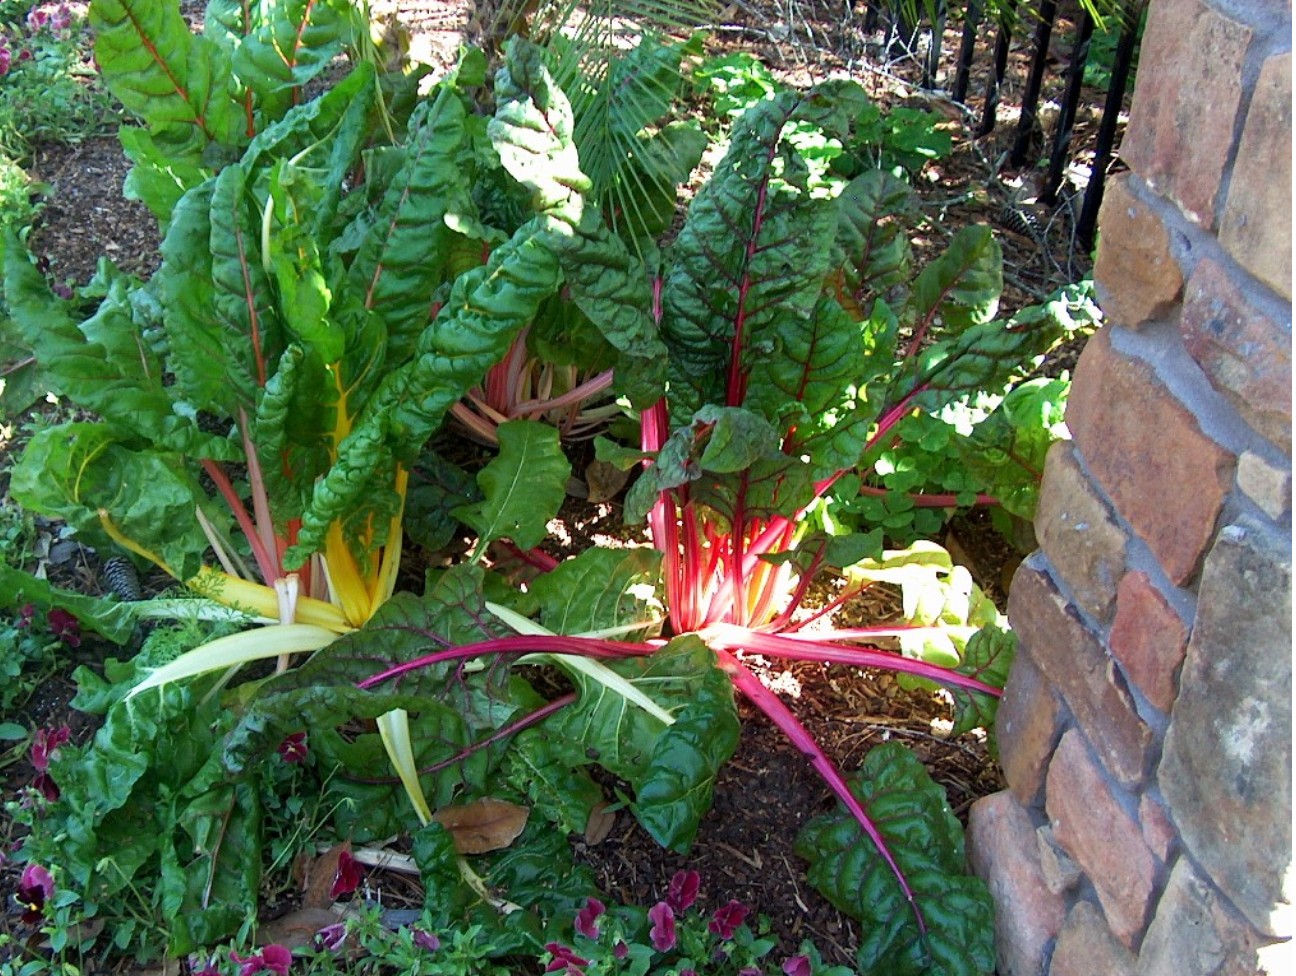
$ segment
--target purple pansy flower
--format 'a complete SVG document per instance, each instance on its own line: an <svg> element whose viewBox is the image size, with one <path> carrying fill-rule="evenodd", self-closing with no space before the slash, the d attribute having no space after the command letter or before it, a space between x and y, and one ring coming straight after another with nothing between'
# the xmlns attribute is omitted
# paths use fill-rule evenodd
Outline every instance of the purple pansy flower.
<svg viewBox="0 0 1296 976"><path fill-rule="evenodd" d="M307 735L306 731L289 734L277 747L278 754L287 764L298 764L304 761L308 756Z"/></svg>
<svg viewBox="0 0 1296 976"><path fill-rule="evenodd" d="M725 940L732 939L737 929L743 922L749 910L740 902L731 899L728 903L715 911L708 926L709 931Z"/></svg>
<svg viewBox="0 0 1296 976"><path fill-rule="evenodd" d="M21 917L23 922L30 925L38 924L43 920L45 904L54 896L55 885L52 877L47 869L39 865L29 864L21 874L17 895L17 900L24 911Z"/></svg>
<svg viewBox="0 0 1296 976"><path fill-rule="evenodd" d="M239 976L254 976L261 973L272 973L276 976L286 976L291 965L292 958L291 951L282 945L273 943L266 946L259 952L243 959L231 950L230 957L233 962L240 965Z"/></svg>
<svg viewBox="0 0 1296 976"><path fill-rule="evenodd" d="M809 958L803 954L798 954L787 959L784 963L782 969L786 976L811 976L812 972L812 967Z"/></svg>
<svg viewBox="0 0 1296 976"><path fill-rule="evenodd" d="M545 944L545 948L553 957L544 970L548 973L563 970L570 976L576 976L583 973L583 967L587 965L590 961L575 954L572 949L555 942Z"/></svg>
<svg viewBox="0 0 1296 976"><path fill-rule="evenodd" d="M680 870L675 873L670 882L665 901L677 912L684 911L693 905L696 900L700 884L700 876L696 870Z"/></svg>
<svg viewBox="0 0 1296 976"><path fill-rule="evenodd" d="M363 877L363 868L347 850L342 850L339 856L337 870L330 891L330 898L335 900L341 896L353 892L359 885Z"/></svg>
<svg viewBox="0 0 1296 976"><path fill-rule="evenodd" d="M51 633L70 648L77 648L81 645L80 628L80 623L74 615L60 608L55 608L49 611L47 621Z"/></svg>
<svg viewBox="0 0 1296 976"><path fill-rule="evenodd" d="M441 945L439 938L435 935L420 928L414 928L412 931L412 939L413 943L428 952L434 952L440 949Z"/></svg>
<svg viewBox="0 0 1296 976"><path fill-rule="evenodd" d="M654 923L649 933L654 948L660 951L667 951L674 947L676 942L675 917L673 909L666 901L660 901L648 912L648 917Z"/></svg>
<svg viewBox="0 0 1296 976"><path fill-rule="evenodd" d="M575 928L578 933L591 940L598 940L600 932L597 922L598 918L606 912L606 906L599 899L590 897L585 906L576 916Z"/></svg>

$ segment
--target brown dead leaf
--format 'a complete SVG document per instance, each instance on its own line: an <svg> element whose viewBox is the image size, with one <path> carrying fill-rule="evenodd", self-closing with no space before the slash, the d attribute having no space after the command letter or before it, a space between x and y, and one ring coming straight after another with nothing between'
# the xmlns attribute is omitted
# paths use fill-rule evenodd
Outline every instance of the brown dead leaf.
<svg viewBox="0 0 1296 976"><path fill-rule="evenodd" d="M450 831L457 850L462 854L479 854L508 847L524 828L529 816L529 808L492 798L486 797L467 804L443 808L435 813L432 819Z"/></svg>
<svg viewBox="0 0 1296 976"><path fill-rule="evenodd" d="M293 866L293 877L297 882L302 893L302 909L324 909L333 903L332 886L337 875L342 854L351 852L351 841L345 841L314 858L299 856Z"/></svg>
<svg viewBox="0 0 1296 976"><path fill-rule="evenodd" d="M341 920L340 916L331 910L319 907L303 907L278 918L258 926L255 937L258 944L278 943L291 950L309 945L320 930L337 923Z"/></svg>
<svg viewBox="0 0 1296 976"><path fill-rule="evenodd" d="M616 821L616 812L609 810L608 802L600 802L591 809L588 817L584 835L586 843L592 846L599 844L609 835Z"/></svg>
<svg viewBox="0 0 1296 976"><path fill-rule="evenodd" d="M621 470L606 461L594 460L585 468L585 477L588 488L587 499L593 503L607 501L615 497L625 486L629 478L630 472Z"/></svg>

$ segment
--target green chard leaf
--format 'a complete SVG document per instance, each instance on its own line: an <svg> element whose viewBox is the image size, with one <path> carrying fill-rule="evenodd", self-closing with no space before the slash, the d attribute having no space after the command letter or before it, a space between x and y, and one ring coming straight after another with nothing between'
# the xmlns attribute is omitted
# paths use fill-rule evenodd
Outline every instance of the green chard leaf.
<svg viewBox="0 0 1296 976"><path fill-rule="evenodd" d="M962 652L962 660L955 670L1001 690L1006 685L1011 665L1016 653L1017 641L1015 633L1007 627L1005 622L986 623L969 638ZM1000 698L951 686L949 690L954 699L955 718L951 736L957 736L976 728L993 731ZM992 747L994 742L993 736L990 740Z"/></svg>
<svg viewBox="0 0 1296 976"><path fill-rule="evenodd" d="M256 5L254 19L242 25L242 36L233 52L233 69L240 81L254 92L262 116L279 117L292 103L292 91L300 88L321 73L353 38L353 12L350 4L341 0L289 0L283 3Z"/></svg>
<svg viewBox="0 0 1296 976"><path fill-rule="evenodd" d="M842 269L835 281L837 298L858 319L865 319L868 299L897 284L906 284L911 260L911 249L905 225L899 218L906 216L913 210L913 190L906 182L883 170L867 170L844 188L839 199L840 212L837 243L842 252Z"/></svg>
<svg viewBox="0 0 1296 976"><path fill-rule="evenodd" d="M577 634L602 630L648 619L650 614L644 600L630 591L633 587L656 583L660 571L661 553L647 548L616 550L595 547L588 549L573 559L566 560L531 583L530 590L539 602L541 624L555 634Z"/></svg>
<svg viewBox="0 0 1296 976"><path fill-rule="evenodd" d="M463 101L450 86L441 86L432 99L421 104L410 121L408 140L403 144L401 166L388 182L374 213L364 215L368 231L348 272L348 286L364 296L364 304L381 318L387 335L387 361L404 363L432 314L434 292L447 279L449 252L457 229L476 224L475 208L471 200L468 170L458 162L468 140Z"/></svg>
<svg viewBox="0 0 1296 976"><path fill-rule="evenodd" d="M795 148L783 139L786 126L818 103L814 92L805 96L783 93L755 105L736 124L726 155L707 184L696 194L675 245L663 296L663 336L671 352L672 412L690 413L704 402L736 404L744 399L747 371L776 353L786 324L812 315L829 269L838 210L834 200L811 194L804 165Z"/></svg>
<svg viewBox="0 0 1296 976"><path fill-rule="evenodd" d="M456 509L454 514L477 533L479 555L493 541L506 537L523 549L533 548L545 538L547 522L555 516L565 496L566 483L571 470L560 444L557 428L534 421L516 420L501 424L498 429L500 453L478 473L478 483L484 496L481 502Z"/></svg>
<svg viewBox="0 0 1296 976"><path fill-rule="evenodd" d="M178 4L159 3L154 0L92 0L88 17L95 36L95 59L107 88L128 110L143 120L151 130L188 131L190 139L198 144L230 142L238 122L232 97L229 55L211 39L193 34L181 15Z"/></svg>
<svg viewBox="0 0 1296 976"><path fill-rule="evenodd" d="M995 966L993 906L986 884L967 873L961 825L951 812L943 790L931 780L920 761L900 743L887 743L871 750L858 774L848 777L850 788L882 835L915 897L911 905L893 872L853 816L843 808L808 822L796 839L796 853L810 862L808 878L836 907L863 922L863 933L855 961L862 976L977 976L991 972ZM924 922L920 928L915 913L920 913Z"/></svg>
<svg viewBox="0 0 1296 976"><path fill-rule="evenodd" d="M1002 251L989 226L979 225L960 228L940 257L923 268L915 280L912 293L901 316L923 330L939 316L946 334L954 334L973 326L988 323L996 313L1002 288Z"/></svg>

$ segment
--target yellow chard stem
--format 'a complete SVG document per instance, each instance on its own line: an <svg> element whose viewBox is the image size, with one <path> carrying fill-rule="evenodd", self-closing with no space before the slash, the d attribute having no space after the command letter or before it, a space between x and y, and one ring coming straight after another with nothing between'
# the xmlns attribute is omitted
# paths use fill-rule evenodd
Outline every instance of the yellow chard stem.
<svg viewBox="0 0 1296 976"><path fill-rule="evenodd" d="M271 620L279 620L280 598L276 590L270 587L232 576L210 567L205 566L185 584L195 592L229 607ZM314 625L340 635L354 629L339 608L327 602L298 595L294 606L294 623Z"/></svg>
<svg viewBox="0 0 1296 976"><path fill-rule="evenodd" d="M140 545L120 531L114 523L106 509L100 508L97 513L101 526L114 542L131 552L158 566L170 576L175 579L180 579L179 574L170 567L161 557Z"/></svg>
<svg viewBox="0 0 1296 976"><path fill-rule="evenodd" d="M390 521L387 538L378 572L374 578L370 590L370 605L374 612L393 595L400 565L403 542L403 510L407 493L409 473L402 465L397 465L394 488L400 499L400 508Z"/></svg>

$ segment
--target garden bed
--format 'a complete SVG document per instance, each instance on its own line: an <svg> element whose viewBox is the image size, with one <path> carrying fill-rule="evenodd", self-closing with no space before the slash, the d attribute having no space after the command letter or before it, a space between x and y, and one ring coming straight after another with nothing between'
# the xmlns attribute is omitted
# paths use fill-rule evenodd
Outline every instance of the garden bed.
<svg viewBox="0 0 1296 976"><path fill-rule="evenodd" d="M781 959L795 952L802 939L812 940L830 963L850 966L859 937L857 925L809 887L791 842L804 821L833 807L832 794L812 771L804 755L744 702L740 746L717 780L715 800L688 855L666 852L626 813L619 813L603 837L574 838L578 862L587 865L611 900L646 906L666 895L667 884L679 869L700 872L703 902L716 908L733 898L770 919ZM950 738L948 701L933 692L907 690L889 675L803 663L756 668L836 763L854 769L872 746L896 739L911 747L949 796L950 807L961 820L974 799L1000 788L998 774L980 731ZM123 199L120 190L128 166L114 139L92 138L73 146L39 145L30 166L34 177L50 186L45 208L28 242L50 279L83 285L102 254L130 273L147 276L158 264L156 224L145 207ZM960 108L946 105L954 153L929 169L918 187L925 201L927 254L937 253L959 227L982 221L998 225L1005 251L1007 311L1025 307L1088 270L1066 235L1066 219L1043 220L1047 233L1033 237L1008 217L1023 191L1011 188L1024 180L998 170L996 135L976 143L967 136ZM884 105L942 106L939 99L918 92L904 80L906 65L866 68L869 39L853 29L842 30L829 4L795 5L804 24L780 36L778 4L738 3L726 9L715 52L757 49L783 77L806 83L852 67L865 79L871 95ZM96 722L70 707L72 664L96 666L110 647L90 638L62 658L67 670L48 679L12 720L31 728L69 726L73 742L88 741ZM1017 552L1001 540L982 516L957 519L942 540L970 566L979 585L1001 603ZM38 563L52 582L95 596L110 592L102 555L62 537L56 524L37 523ZM576 555L598 534L636 541L620 528L620 497L599 505L570 498L551 527L553 536L571 540L553 556ZM361 891L391 908L418 907L422 891L401 874L373 870ZM460 14L440 3L400 11L416 33L423 24L444 51ZM869 596L839 610L837 626L873 623L898 615L897 598ZM267 926L297 906L300 894L280 880L263 913ZM37 772L24 757L3 768L5 791L11 796L31 782ZM0 931L22 942L33 937L11 901ZM65 418L62 406L44 405L14 428ZM1068 366L1075 349L1056 351L1044 371L1054 375ZM411 547L404 572L417 577L421 555ZM0 866L8 890L16 886L18 867ZM146 593L166 584L164 578L144 579ZM19 839L10 823L7 841Z"/></svg>

